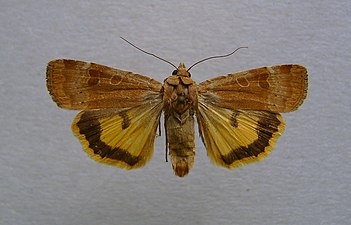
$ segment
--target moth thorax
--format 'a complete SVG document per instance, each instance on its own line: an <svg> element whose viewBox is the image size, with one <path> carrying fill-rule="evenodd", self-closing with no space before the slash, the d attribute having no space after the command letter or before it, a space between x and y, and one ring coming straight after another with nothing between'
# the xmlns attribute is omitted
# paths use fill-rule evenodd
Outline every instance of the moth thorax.
<svg viewBox="0 0 351 225"><path fill-rule="evenodd" d="M188 87L184 86L181 90L177 91L177 103L178 105L183 104L189 104L187 105L191 104L191 100L189 98L189 91Z"/></svg>
<svg viewBox="0 0 351 225"><path fill-rule="evenodd" d="M179 96L178 94L177 103L180 104L184 104L186 99L184 94L180 94Z"/></svg>

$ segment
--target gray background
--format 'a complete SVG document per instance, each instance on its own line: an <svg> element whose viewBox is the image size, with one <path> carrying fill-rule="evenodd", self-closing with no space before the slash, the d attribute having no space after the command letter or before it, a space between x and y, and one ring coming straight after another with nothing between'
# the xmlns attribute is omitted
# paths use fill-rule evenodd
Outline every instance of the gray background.
<svg viewBox="0 0 351 225"><path fill-rule="evenodd" d="M23 1L0 1L0 84L1 122L0 191L0 224L228 224L348 224L351 219L350 114L351 5L350 1L163 1L113 1L45 1L41 0ZM164 161L164 136L156 138L154 158L143 169L128 171L96 163L81 150L81 145L71 132L70 125L77 112L59 109L52 101L46 89L45 76L46 63L55 58L70 58L90 61L148 75L162 82L173 70L169 65L135 50L118 37L123 36L141 47L175 63L183 62L189 65L203 57L227 53L240 46L249 46L229 58L209 61L192 69L193 79L198 82L222 74L273 64L297 63L306 65L309 71L309 94L303 106L296 112L283 115L287 124L286 132L278 141L275 151L263 162L232 170L215 167L210 163L203 145L197 135L196 162L190 175L182 179L174 176L170 163Z"/></svg>

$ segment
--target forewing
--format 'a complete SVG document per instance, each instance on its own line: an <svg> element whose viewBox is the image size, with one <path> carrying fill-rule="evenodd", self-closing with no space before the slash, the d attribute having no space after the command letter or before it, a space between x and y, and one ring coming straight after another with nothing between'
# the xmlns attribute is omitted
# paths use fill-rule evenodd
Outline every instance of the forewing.
<svg viewBox="0 0 351 225"><path fill-rule="evenodd" d="M162 84L148 77L121 70L93 63L66 59L58 59L49 62L47 66L47 87L53 99L60 107L68 109L92 109L115 108L124 108L136 106L155 95L159 95Z"/></svg>
<svg viewBox="0 0 351 225"><path fill-rule="evenodd" d="M229 168L233 168L257 161L262 159L268 155L274 146L277 139L283 132L285 124L280 114L267 111L241 110L232 110L221 108L216 105L206 103L200 97L199 102L199 109L197 113L197 118L202 139L207 149L208 156L214 164Z"/></svg>
<svg viewBox="0 0 351 225"><path fill-rule="evenodd" d="M132 169L144 166L147 161L151 159L153 152L154 142L162 108L162 98L160 96L139 106L128 109L109 109L85 111L80 112L73 121L72 128L73 132L79 139L84 149L90 157L99 162L113 165L121 168Z"/></svg>
<svg viewBox="0 0 351 225"><path fill-rule="evenodd" d="M276 112L287 112L295 110L301 105L306 96L308 83L307 80L307 72L306 68L300 65L277 65L279 66L264 67L236 73L230 74L205 81L199 84L198 89L198 93L206 102L214 104L218 106L230 109L266 110Z"/></svg>

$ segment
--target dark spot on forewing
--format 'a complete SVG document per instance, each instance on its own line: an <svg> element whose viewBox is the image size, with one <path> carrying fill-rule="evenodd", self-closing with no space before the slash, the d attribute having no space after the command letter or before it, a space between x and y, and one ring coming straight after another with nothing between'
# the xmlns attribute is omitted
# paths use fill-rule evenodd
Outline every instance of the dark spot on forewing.
<svg viewBox="0 0 351 225"><path fill-rule="evenodd" d="M261 74L263 75L259 76L259 86L262 88L267 89L269 88L269 84L267 80L268 80L269 76L269 74Z"/></svg>
<svg viewBox="0 0 351 225"><path fill-rule="evenodd" d="M64 67L67 69L76 69L77 67L77 61L73 60L63 60Z"/></svg>
<svg viewBox="0 0 351 225"><path fill-rule="evenodd" d="M88 72L90 77L88 81L88 85L90 86L97 85L99 82L99 80L101 76L99 76L103 73L101 71L90 69Z"/></svg>
<svg viewBox="0 0 351 225"><path fill-rule="evenodd" d="M292 66L293 65L283 65L279 67L279 72L282 74L286 74L286 75L290 74Z"/></svg>

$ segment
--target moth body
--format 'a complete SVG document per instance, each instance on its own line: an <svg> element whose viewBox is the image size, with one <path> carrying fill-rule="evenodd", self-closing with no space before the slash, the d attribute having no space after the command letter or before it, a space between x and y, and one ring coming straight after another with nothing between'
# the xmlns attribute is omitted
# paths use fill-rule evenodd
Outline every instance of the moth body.
<svg viewBox="0 0 351 225"><path fill-rule="evenodd" d="M197 91L195 82L190 78L190 74L186 70L185 64L180 64L177 70L175 70L171 76L166 79L162 89L163 91L163 98L165 117L166 143L166 147L169 148L169 152L171 159L173 169L176 175L182 177L188 174L194 163L195 150L194 133L194 112L197 106Z"/></svg>

